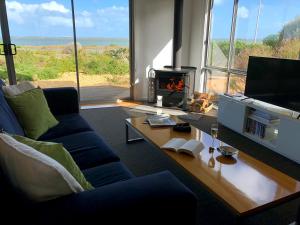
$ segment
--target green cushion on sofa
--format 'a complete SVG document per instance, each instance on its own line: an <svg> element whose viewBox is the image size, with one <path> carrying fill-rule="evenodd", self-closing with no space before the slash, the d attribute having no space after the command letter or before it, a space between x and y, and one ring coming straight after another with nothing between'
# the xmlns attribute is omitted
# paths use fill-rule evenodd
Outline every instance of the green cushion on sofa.
<svg viewBox="0 0 300 225"><path fill-rule="evenodd" d="M59 143L47 142L36 141L28 138L16 135L13 135L13 138L19 142L20 142L31 147L44 154L50 157L58 162L63 166L64 166L67 171L73 176L82 187L85 190L89 190L93 189L93 187L86 179L73 159L69 152L64 148L62 144Z"/></svg>
<svg viewBox="0 0 300 225"><path fill-rule="evenodd" d="M27 137L29 137L33 139L37 139L51 128L57 125L58 121L55 118L50 111L47 101L42 90L38 88L36 88L15 96L6 96L7 101L15 113L21 125L22 126Z"/></svg>

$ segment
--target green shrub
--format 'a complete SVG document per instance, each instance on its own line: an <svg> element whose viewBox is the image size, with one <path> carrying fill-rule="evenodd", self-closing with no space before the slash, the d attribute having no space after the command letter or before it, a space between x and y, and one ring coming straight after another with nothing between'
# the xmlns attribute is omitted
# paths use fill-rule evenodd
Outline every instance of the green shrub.
<svg viewBox="0 0 300 225"><path fill-rule="evenodd" d="M300 59L300 39L296 40L283 41L278 49L277 54L273 56L281 58L296 59Z"/></svg>
<svg viewBox="0 0 300 225"><path fill-rule="evenodd" d="M271 48L276 49L278 46L279 48L280 43L280 39L278 34L274 35L270 35L263 39L263 44L264 44L271 47Z"/></svg>
<svg viewBox="0 0 300 225"><path fill-rule="evenodd" d="M7 71L2 68L0 68L0 79L5 80L9 77L8 76Z"/></svg>
<svg viewBox="0 0 300 225"><path fill-rule="evenodd" d="M235 55L234 60L234 68L246 70L248 65L249 56L262 56L269 57L273 56L274 52L271 47L261 44L257 44L248 48L243 49L238 55Z"/></svg>
<svg viewBox="0 0 300 225"><path fill-rule="evenodd" d="M110 74L117 75L128 74L129 72L129 66L127 62L119 59L114 58L106 54L95 54L83 59L82 58L80 70L85 73L88 74Z"/></svg>
<svg viewBox="0 0 300 225"><path fill-rule="evenodd" d="M20 48L17 55L14 58L16 71L18 80L28 80L32 81L37 80L44 80L58 78L64 73L69 72L75 72L75 65L74 54L62 54L58 51L48 50L29 50L25 48ZM90 75L98 74L99 75L103 74L120 75L124 75L129 73L129 61L128 63L129 52L127 48L115 48L102 53L98 53L86 51L79 51L79 67L80 71ZM8 76L4 73L6 65L4 60L0 60L0 77L4 78Z"/></svg>
<svg viewBox="0 0 300 225"><path fill-rule="evenodd" d="M115 59L118 59L129 60L129 49L127 48L115 48L117 49L112 49L108 51L105 52L105 54Z"/></svg>
<svg viewBox="0 0 300 225"><path fill-rule="evenodd" d="M261 44L257 44L245 41L246 40L236 40L234 46L235 55L239 55L243 50L256 47L257 46ZM230 45L229 41L215 41L215 44L220 48L223 53L227 58L229 57Z"/></svg>

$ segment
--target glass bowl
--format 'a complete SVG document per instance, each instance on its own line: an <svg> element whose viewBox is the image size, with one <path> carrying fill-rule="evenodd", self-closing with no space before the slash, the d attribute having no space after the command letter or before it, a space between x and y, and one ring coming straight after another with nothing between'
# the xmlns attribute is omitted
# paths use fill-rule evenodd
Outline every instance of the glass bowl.
<svg viewBox="0 0 300 225"><path fill-rule="evenodd" d="M238 151L238 150L230 146L221 146L216 149L224 156L231 156L237 153Z"/></svg>

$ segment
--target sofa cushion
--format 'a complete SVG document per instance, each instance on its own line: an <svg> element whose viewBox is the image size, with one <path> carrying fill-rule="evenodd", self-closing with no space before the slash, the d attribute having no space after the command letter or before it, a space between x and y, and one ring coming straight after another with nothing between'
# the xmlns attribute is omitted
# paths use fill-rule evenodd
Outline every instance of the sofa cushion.
<svg viewBox="0 0 300 225"><path fill-rule="evenodd" d="M112 162L119 161L119 157L114 154L112 150L95 132L91 131L84 132L73 134L59 138L54 139L50 140L53 142L62 143L66 149L70 152L73 158L79 167L81 169L85 169L101 165L107 163Z"/></svg>
<svg viewBox="0 0 300 225"><path fill-rule="evenodd" d="M61 165L56 161L32 148L17 141L7 134L1 133L0 136L0 164L5 176L9 180L13 187L29 199L36 201L44 201L56 198L73 193L83 192L83 189L70 173Z"/></svg>
<svg viewBox="0 0 300 225"><path fill-rule="evenodd" d="M120 181L124 181L134 177L134 175L120 162L113 162L85 170L84 169L83 173L88 181L95 187L99 187L105 185L114 183Z"/></svg>
<svg viewBox="0 0 300 225"><path fill-rule="evenodd" d="M27 81L23 81L15 85L3 86L2 88L5 96L15 96L23 93L29 90L35 89L36 88L31 82Z"/></svg>
<svg viewBox="0 0 300 225"><path fill-rule="evenodd" d="M45 133L51 128L57 125L59 123L52 114L48 106L47 101L44 95L42 89L36 88L15 96L6 96L7 101L12 108L16 115L20 123L24 129L26 136L27 136L33 139L38 139L41 135Z"/></svg>
<svg viewBox="0 0 300 225"><path fill-rule="evenodd" d="M59 124L49 130L38 139L40 140L49 140L53 139L58 138L72 134L87 131L92 131L92 129L86 121L80 115L76 113L77 114L70 114L66 115L56 116L56 118L59 122Z"/></svg>
<svg viewBox="0 0 300 225"><path fill-rule="evenodd" d="M4 94L2 90L3 83L0 79L0 129L2 129L7 132L13 134L24 135L24 132L16 117L14 113L8 104L5 98Z"/></svg>
<svg viewBox="0 0 300 225"><path fill-rule="evenodd" d="M21 136L17 135L13 135L12 137L19 142L31 147L36 150L50 157L55 160L63 166L76 180L82 187L85 190L89 190L93 189L92 185L88 182L79 168L68 151L59 143L49 142L37 141Z"/></svg>

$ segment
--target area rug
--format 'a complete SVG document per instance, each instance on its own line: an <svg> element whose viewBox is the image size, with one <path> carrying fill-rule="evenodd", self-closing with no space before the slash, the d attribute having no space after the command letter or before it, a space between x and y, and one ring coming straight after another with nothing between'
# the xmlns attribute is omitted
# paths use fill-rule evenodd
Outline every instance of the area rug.
<svg viewBox="0 0 300 225"><path fill-rule="evenodd" d="M145 110L120 107L112 107L108 108L81 110L81 114L104 140L110 145L121 160L137 176L141 176L165 170L170 171L197 195L199 202L199 206L198 225L231 225L235 223L235 215L222 202L213 195L202 185L177 165L154 146L144 141L127 145L125 139L125 119L131 117L138 117L146 115L151 112ZM246 149L247 153L254 155L258 158L265 162L270 161L279 169L296 178L300 179L300 168L276 154L271 154L268 150L240 135L221 127L219 132L223 134L223 140L227 142L234 142L236 148ZM250 217L246 219L244 224L265 225L263 224L274 225L286 225L292 222L296 215L296 205L299 205L299 200L284 205ZM216 117L203 115L193 116L181 115L181 118L189 122L204 131L209 132L210 128L210 124L216 122ZM131 130L132 138L138 136Z"/></svg>

